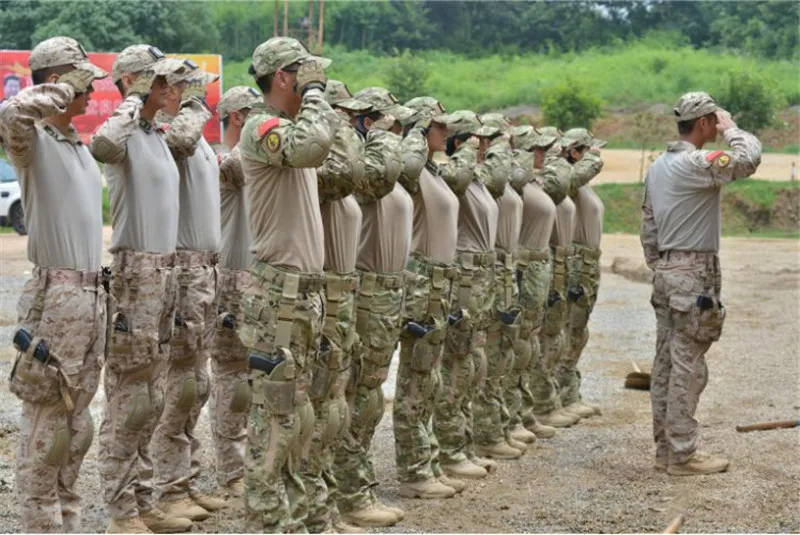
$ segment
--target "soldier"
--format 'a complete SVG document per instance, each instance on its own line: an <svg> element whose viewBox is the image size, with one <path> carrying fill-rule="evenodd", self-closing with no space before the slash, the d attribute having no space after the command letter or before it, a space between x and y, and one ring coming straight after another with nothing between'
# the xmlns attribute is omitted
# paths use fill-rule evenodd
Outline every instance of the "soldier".
<svg viewBox="0 0 800 535"><path fill-rule="evenodd" d="M336 111L340 119L340 125L328 156L322 166L317 169L319 201L323 224L325 248L325 312L319 361L314 370L309 394L313 404L316 418L311 446L301 471L308 498L309 510L306 526L310 533L328 533L334 530L343 533L364 532L359 528L346 524L340 518L337 502L338 486L334 473L334 452L344 438L349 420L349 409L344 393L351 375L352 353L358 345L358 335L355 329L355 303L360 277L355 269L362 218L361 209L353 194L364 180L364 142L351 123L351 114L367 111L371 106L353 99L345 84L336 80L328 80L325 95L328 102Z"/></svg>
<svg viewBox="0 0 800 535"><path fill-rule="evenodd" d="M728 112L720 108L707 93L693 92L682 96L674 109L680 140L667 145L667 149L650 167L647 175L642 213L641 240L647 265L655 271L652 300L657 322L656 354L652 370L651 393L654 438L656 445L655 468L673 475L700 475L727 471L729 460L696 450L697 422L693 416L709 376L704 356L713 342L720 338L726 311L720 302L721 276L718 255L721 231L721 213L720 204L723 186L737 179L753 175L760 163L761 144L753 135L738 128ZM703 151L703 146L716 140L718 133L722 133L731 150Z"/></svg>
<svg viewBox="0 0 800 535"><path fill-rule="evenodd" d="M264 95L265 112L251 113L244 127L239 145L246 186L254 257L244 301L244 323L239 334L249 350L248 359L253 398L250 412L245 477L245 529L249 531L288 532L303 531L307 513L306 492L298 473L302 454L309 450L315 414L308 396L312 368L316 365L322 327L324 238L318 195L316 169L323 164L338 128L338 119L324 97L326 78L324 69L331 61L311 55L301 43L292 38L274 37L256 47L249 70Z"/></svg>
<svg viewBox="0 0 800 535"><path fill-rule="evenodd" d="M569 334L567 338L567 346L558 367L558 381L560 389L560 400L564 410L584 418L600 414L599 407L583 403L580 391L581 376L576 366L588 339L588 320L597 298L600 276L599 264L604 208L601 200L588 184L602 169L603 163L600 157L600 150L606 143L596 139L585 129L577 128L567 131L561 139L567 153L567 160L572 166L568 194L576 205L576 221L574 237L574 262L570 269L570 285L568 289Z"/></svg>
<svg viewBox="0 0 800 535"><path fill-rule="evenodd" d="M176 259L177 277L176 314L168 368L157 387L165 393L164 408L152 440L152 447L157 485L161 491L160 507L167 515L200 521L210 517L209 512L225 507L225 501L200 493L196 486L200 466L197 456L200 443L194 432L200 412L209 395L208 359L216 324L216 266L221 237L220 216L219 168L214 152L201 133L212 115L204 100L206 85L220 78L200 70L194 62L184 59L184 73L168 75L169 88L165 108L158 113L157 120L168 127L165 138L178 167L180 178L179 194L180 202Z"/></svg>
<svg viewBox="0 0 800 535"><path fill-rule="evenodd" d="M526 443L515 439L506 430L510 417L503 390L503 381L514 365L514 348L519 342L520 325L524 315L520 314L518 285L516 278L516 263L523 209L523 201L508 182L518 166L510 145L510 122L501 114L493 113L480 116L481 123L498 129L498 133L487 150L484 163L478 167L478 174L497 203L499 215L495 248L497 256L494 267L494 306L487 334L486 348L487 364L485 387L477 391L473 402L476 454L489 458L500 459L516 459L528 449Z"/></svg>
<svg viewBox="0 0 800 535"><path fill-rule="evenodd" d="M449 299L451 284L458 271L454 263L457 236L458 200L440 176L432 155L445 150L448 117L438 100L427 96L412 99L404 105L416 112L407 128L409 137L419 131L428 151L425 166L417 179L401 174L400 183L412 197L414 209L411 259L407 263L403 330L400 336L401 345L393 413L397 475L401 484L399 494L406 497L428 499L448 498L467 487L463 481L445 476L438 462L438 443L432 429L432 417L435 401L441 388L440 364L450 306Z"/></svg>
<svg viewBox="0 0 800 535"><path fill-rule="evenodd" d="M448 125L447 155L452 159L442 170L442 176L459 200L459 215L456 259L459 269L459 278L452 291L451 307L460 311L460 318L448 329L441 368L443 389L433 416L434 433L439 441L442 470L450 476L474 479L485 477L494 466L494 462L478 458L473 450L473 419L471 403L475 392L484 389L487 370L485 349L486 335L494 305L494 264L497 256L494 250L498 217L498 206L474 170L482 162L487 138L497 133L498 129L482 125L476 114L462 109L453 113ZM473 144L482 137L477 151Z"/></svg>
<svg viewBox="0 0 800 535"><path fill-rule="evenodd" d="M0 138L20 181L28 238L28 259L34 264L33 275L24 288L18 305L19 327L14 341L20 352L12 370L9 389L22 401L15 474L20 504L21 527L24 532L80 532L80 498L75 488L82 461L92 442L93 426L88 408L99 384L105 338L106 298L102 268L102 180L100 171L72 125L72 118L84 114L93 91L92 83L108 74L91 64L81 44L68 37L53 37L36 45L28 58L34 84L0 104Z"/></svg>
<svg viewBox="0 0 800 535"><path fill-rule="evenodd" d="M355 193L363 215L356 265L360 278L359 293L356 302L356 327L361 347L352 365L353 377L349 386L351 424L345 438L336 452L335 473L339 486L339 507L346 522L363 527L379 527L392 525L404 518L403 510L388 507L380 502L373 490L377 484L370 452L370 448L376 428L384 414L384 399L381 387L386 380L391 359L398 342L400 332L404 282L403 270L407 261L410 248L413 204L410 197L397 182L406 162L413 167L415 161L423 160L416 170L404 171L418 176L425 158L400 160L406 148L401 145L401 137L387 130L395 128L396 117L408 118L413 112L399 105L395 97L386 89L371 87L356 93L354 98L372 107L354 117L354 127L366 138L363 186Z"/></svg>
<svg viewBox="0 0 800 535"><path fill-rule="evenodd" d="M250 388L247 382L247 352L235 329L243 324L243 309L241 305L244 290L249 280L248 268L252 262L250 247L251 240L244 190L244 180L238 146L243 126L250 111L261 104L261 98L255 89L243 86L235 86L224 93L218 105L218 112L224 127L222 152L218 155L221 210L221 241L217 285L218 316L211 352L211 389L209 412L215 448L217 482L229 496L240 497L244 492L244 460L247 432L247 416L250 406Z"/></svg>
<svg viewBox="0 0 800 535"><path fill-rule="evenodd" d="M109 188L113 231L110 251L114 256L114 276L110 289L117 308L112 320L105 374L106 408L100 431L100 469L105 489L105 499L110 517L109 532L184 531L191 529L192 522L184 518L168 516L156 506L153 481L153 465L148 446L163 407L163 393L157 386L166 370L174 315L174 261L179 219L179 171L167 145L165 129L155 124L155 114L165 106L168 88L166 75L182 73L186 66L179 60L167 60L157 48L146 45L133 45L122 51L114 62L111 76L125 98L122 103L92 137L91 150L96 159L106 164L105 173Z"/></svg>

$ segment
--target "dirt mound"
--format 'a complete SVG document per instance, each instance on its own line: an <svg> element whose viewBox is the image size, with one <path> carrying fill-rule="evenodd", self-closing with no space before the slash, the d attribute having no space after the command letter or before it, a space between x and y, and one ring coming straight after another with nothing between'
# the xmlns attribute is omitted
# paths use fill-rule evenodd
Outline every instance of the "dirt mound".
<svg viewBox="0 0 800 535"><path fill-rule="evenodd" d="M774 205L771 215L772 224L777 227L788 230L794 230L800 228L800 189L795 188L780 191Z"/></svg>

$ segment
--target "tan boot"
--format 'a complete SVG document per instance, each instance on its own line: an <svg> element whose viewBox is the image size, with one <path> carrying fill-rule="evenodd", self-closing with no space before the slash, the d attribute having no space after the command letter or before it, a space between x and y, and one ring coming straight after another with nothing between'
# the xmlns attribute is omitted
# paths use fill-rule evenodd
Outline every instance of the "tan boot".
<svg viewBox="0 0 800 535"><path fill-rule="evenodd" d="M654 469L658 471L667 471L668 465L668 463L667 458L661 457L657 457L654 463Z"/></svg>
<svg viewBox="0 0 800 535"><path fill-rule="evenodd" d="M150 530L155 533L176 533L187 532L191 530L193 525L192 521L186 518L168 515L158 507L155 507L149 511L140 515L141 520L146 526Z"/></svg>
<svg viewBox="0 0 800 535"><path fill-rule="evenodd" d="M556 428L548 425L545 425L535 420L534 425L526 426L526 429L535 434L538 439L548 439L552 438L556 436L558 432Z"/></svg>
<svg viewBox="0 0 800 535"><path fill-rule="evenodd" d="M209 511L200 506L187 496L186 498L170 501L161 501L159 506L168 517L174 517L185 518L194 521L200 521L208 519L211 516Z"/></svg>
<svg viewBox="0 0 800 535"><path fill-rule="evenodd" d="M191 499L198 505L209 512L213 512L221 510L230 506L227 500L207 494L196 492L190 493L190 494Z"/></svg>
<svg viewBox="0 0 800 535"><path fill-rule="evenodd" d="M594 411L595 415L602 415L602 410L600 406L595 404L588 403L584 401L581 401L581 403L589 408Z"/></svg>
<svg viewBox="0 0 800 535"><path fill-rule="evenodd" d="M442 469L447 475L464 479L480 479L485 477L488 475L488 471L482 467L475 464L467 460L465 460L458 463L447 465L443 464Z"/></svg>
<svg viewBox="0 0 800 535"><path fill-rule="evenodd" d="M361 527L387 527L395 525L398 521L396 516L387 510L380 508L372 504L363 508L345 513L341 513L341 517L344 522Z"/></svg>
<svg viewBox="0 0 800 535"><path fill-rule="evenodd" d="M463 481L459 479L449 477L445 475L441 475L443 476L438 477L438 480L445 485L454 489L457 494L461 493L467 488L467 484Z"/></svg>
<svg viewBox="0 0 800 535"><path fill-rule="evenodd" d="M564 407L563 411L576 415L580 418L589 418L596 415L594 409L580 402L576 402L571 404Z"/></svg>
<svg viewBox="0 0 800 535"><path fill-rule="evenodd" d="M698 451L685 463L680 464L670 463L666 471L671 475L679 476L702 475L712 474L726 471L730 464L728 460L722 457L715 456L702 452Z"/></svg>
<svg viewBox="0 0 800 535"><path fill-rule="evenodd" d="M405 483L401 485L398 491L399 496L407 498L434 499L441 499L452 498L456 493L453 488L442 483L433 477L432 479L411 483Z"/></svg>
<svg viewBox="0 0 800 535"><path fill-rule="evenodd" d="M336 533L343 534L362 534L367 533L367 530L358 527L354 525L348 524L341 520L334 523L333 528Z"/></svg>
<svg viewBox="0 0 800 535"><path fill-rule="evenodd" d="M232 481L225 486L224 490L229 496L238 498L244 496L244 483L243 478L239 478Z"/></svg>
<svg viewBox="0 0 800 535"><path fill-rule="evenodd" d="M522 454L522 452L503 441L490 445L475 445L474 449L476 454L481 457L486 457L494 459L507 460L511 460L519 458Z"/></svg>
<svg viewBox="0 0 800 535"><path fill-rule="evenodd" d="M528 447L526 443L519 441L510 436L506 439L506 443L513 448L519 450L523 454L527 451Z"/></svg>
<svg viewBox="0 0 800 535"><path fill-rule="evenodd" d="M405 517L405 512L401 509L397 507L388 506L382 502L375 496L373 496L373 504L380 509L387 511L391 513L396 517L398 522L402 521Z"/></svg>
<svg viewBox="0 0 800 535"><path fill-rule="evenodd" d="M510 437L517 441L528 444L532 444L536 442L537 436L535 433L530 431L526 429L522 425L518 425L510 431Z"/></svg>
<svg viewBox="0 0 800 535"><path fill-rule="evenodd" d="M580 420L579 416L566 413L562 410L556 410L549 413L537 414L536 418L539 423L556 428L564 428L572 426Z"/></svg>
<svg viewBox="0 0 800 535"><path fill-rule="evenodd" d="M470 459L472 463L483 468L487 473L491 473L497 468L497 464L495 461L482 457L475 457Z"/></svg>
<svg viewBox="0 0 800 535"><path fill-rule="evenodd" d="M145 534L154 533L144 523L139 515L134 517L118 519L111 519L107 528L106 533L113 534ZM191 529L191 523L189 523L189 529Z"/></svg>

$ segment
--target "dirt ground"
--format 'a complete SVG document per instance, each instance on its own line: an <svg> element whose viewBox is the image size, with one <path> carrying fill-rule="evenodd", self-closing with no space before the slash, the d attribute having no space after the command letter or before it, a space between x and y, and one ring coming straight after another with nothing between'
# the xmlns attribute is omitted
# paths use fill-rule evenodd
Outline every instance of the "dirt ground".
<svg viewBox="0 0 800 535"><path fill-rule="evenodd" d="M389 532L661 532L678 512L686 516L681 532L800 532L800 465L797 461L800 429L738 434L736 424L796 418L800 415L799 377L800 242L785 240L724 239L722 244L723 296L729 314L722 339L708 353L710 380L698 410L702 448L729 456L732 467L727 474L679 479L654 471L648 393L626 390L621 386L633 360L649 371L654 345L654 319L649 303L650 286L610 272L616 258L616 272L642 281L641 254L637 236L606 235L603 248L604 275L599 300L590 324L591 335L582 364L585 398L603 406L603 415L561 432L555 439L540 442L518 461L501 463L498 471L455 498L434 503L397 498L390 413L381 422L374 450L381 499L406 510L407 518ZM13 355L9 338L14 322L16 299L30 269L22 237L0 235L0 348L0 376L7 377ZM19 403L0 382L0 532L19 531L13 469ZM78 488L86 503L83 528L86 532L103 532L107 520L100 490L96 441L86 460ZM195 529L205 532L240 532L241 505L199 524ZM213 489L214 469L208 446L208 424L205 414L200 423L204 446L204 487ZM91 407L95 422L99 423L103 397L99 393Z"/></svg>

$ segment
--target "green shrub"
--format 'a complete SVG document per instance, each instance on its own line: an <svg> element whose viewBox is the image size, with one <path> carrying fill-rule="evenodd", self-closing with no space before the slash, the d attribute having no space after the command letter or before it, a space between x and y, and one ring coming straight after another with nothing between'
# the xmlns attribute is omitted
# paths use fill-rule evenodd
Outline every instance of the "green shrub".
<svg viewBox="0 0 800 535"><path fill-rule="evenodd" d="M775 119L775 113L780 103L780 98L774 90L775 82L747 72L735 71L730 71L720 93L717 95L720 105L731 113L739 126L744 129L753 132L772 125Z"/></svg>
<svg viewBox="0 0 800 535"><path fill-rule="evenodd" d="M407 49L400 54L391 59L391 62L386 70L387 87L400 102L405 102L415 97L425 95L426 91L426 84L429 74L427 65L423 59L414 55Z"/></svg>
<svg viewBox="0 0 800 535"><path fill-rule="evenodd" d="M562 130L566 130L573 127L580 127L591 128L592 122L600 116L602 112L603 102L599 97L590 91L586 84L577 82L569 78L565 83L542 91L542 109L546 124L556 126Z"/></svg>

